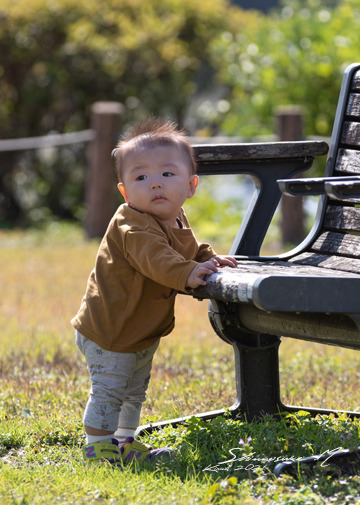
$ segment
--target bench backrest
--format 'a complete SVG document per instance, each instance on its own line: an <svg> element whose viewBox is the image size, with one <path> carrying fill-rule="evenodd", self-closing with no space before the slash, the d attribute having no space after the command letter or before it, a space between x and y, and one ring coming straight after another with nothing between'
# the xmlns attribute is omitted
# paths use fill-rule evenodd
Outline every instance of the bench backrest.
<svg viewBox="0 0 360 505"><path fill-rule="evenodd" d="M316 265L334 269L360 273L360 206L360 200L348 199L334 200L323 194L312 233L306 240L306 252L292 260L298 263ZM345 73L339 99L325 172L325 177L351 177L360 175L360 64L354 64L349 67ZM304 246L299 246L299 250L304 250Z"/></svg>

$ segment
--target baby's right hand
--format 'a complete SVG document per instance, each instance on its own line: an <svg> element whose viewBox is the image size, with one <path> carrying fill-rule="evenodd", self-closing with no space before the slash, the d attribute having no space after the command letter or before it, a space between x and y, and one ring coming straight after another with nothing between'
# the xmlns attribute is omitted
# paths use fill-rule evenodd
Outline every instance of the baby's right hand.
<svg viewBox="0 0 360 505"><path fill-rule="evenodd" d="M198 264L192 271L189 276L187 281L186 286L193 289L197 287L202 285L206 285L206 281L203 279L208 275L210 275L218 270L216 266L218 264L216 260L211 259L209 260Z"/></svg>

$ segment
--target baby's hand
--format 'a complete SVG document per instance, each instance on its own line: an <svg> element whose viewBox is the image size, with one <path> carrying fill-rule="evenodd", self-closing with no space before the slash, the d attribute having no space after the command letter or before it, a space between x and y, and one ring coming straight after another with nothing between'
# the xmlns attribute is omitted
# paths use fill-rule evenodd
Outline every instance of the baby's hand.
<svg viewBox="0 0 360 505"><path fill-rule="evenodd" d="M207 275L211 275L212 273L217 272L218 268L216 267L224 266L228 266L233 268L237 268L237 262L233 257L229 256L214 256L209 260L198 264L192 271L189 276L187 281L186 286L193 289L197 287L202 285L206 285L206 281L204 279Z"/></svg>
<svg viewBox="0 0 360 505"><path fill-rule="evenodd" d="M228 266L233 268L237 268L237 261L231 256L215 256L211 258L212 262L214 260L218 263L214 263L218 266Z"/></svg>
<svg viewBox="0 0 360 505"><path fill-rule="evenodd" d="M217 272L217 266L219 263L216 258L218 257L214 257L209 260L198 264L192 271L189 276L187 281L186 286L193 289L197 287L202 285L206 285L206 281L204 279L207 275L211 275L212 273Z"/></svg>

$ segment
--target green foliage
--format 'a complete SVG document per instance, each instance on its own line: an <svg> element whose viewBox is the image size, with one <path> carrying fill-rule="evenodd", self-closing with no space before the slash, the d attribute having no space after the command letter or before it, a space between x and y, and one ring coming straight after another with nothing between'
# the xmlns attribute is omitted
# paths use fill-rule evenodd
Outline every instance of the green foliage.
<svg viewBox="0 0 360 505"><path fill-rule="evenodd" d="M191 127L193 133L211 134L219 129L223 134L250 137L274 132L274 114L278 106L300 105L304 109L305 135L330 135L343 72L347 65L357 60L360 40L360 0L283 0L281 7L266 15L256 11L242 11L227 0L162 0L105 0L100 4L94 0L22 0L14 2L0 0L0 94L0 138L37 136L51 131L66 132L89 128L92 103L99 100L111 100L124 103L123 125L151 113L167 115ZM4 225L37 223L53 217L82 220L84 213L83 203L87 162L85 148L80 146L55 150L52 156L39 152L26 154L12 153L1 154L0 195L0 222ZM208 200L205 208L213 218L212 203ZM217 93L207 96L217 86Z"/></svg>
<svg viewBox="0 0 360 505"><path fill-rule="evenodd" d="M152 113L164 113L181 120L188 96L196 89L195 75L203 61L207 61L209 43L215 35L231 28L234 20L227 0L220 0L215 4L210 0L199 3L195 0L106 0L100 4L94 0L64 0L60 2L43 0L22 0L16 3L0 0L1 26L0 30L1 72L0 137L32 136L54 130L61 132L86 128L89 124L89 108L96 100L113 100L125 103L132 117Z"/></svg>
<svg viewBox="0 0 360 505"><path fill-rule="evenodd" d="M330 135L343 72L347 65L359 60L358 48L360 41L360 0L343 0L331 2L327 0L284 0L281 9L275 10L268 16L258 13L254 17L253 22L246 25L236 34L222 33L212 43L213 64L219 69L220 82L228 84L232 91L229 101L231 106L228 111L220 120L221 127L226 133L249 136L264 133L272 133L274 129L273 119L276 107L284 105L299 105L305 108L305 135Z"/></svg>
<svg viewBox="0 0 360 505"><path fill-rule="evenodd" d="M249 200L254 188L254 184L241 175L239 176L227 176L225 181L223 176L202 176L197 190L195 195L191 200L187 200L185 206L188 217L199 241L209 242L219 254L223 254L228 253L239 228Z"/></svg>
<svg viewBox="0 0 360 505"><path fill-rule="evenodd" d="M0 96L0 138L32 137L54 131L62 133L90 128L91 107L95 101L117 101L125 105L121 126L152 113L169 116L183 124L185 110L190 96L198 90L211 86L213 70L209 68L209 44L213 37L224 31L234 32L238 11L225 0L212 1L180 0L107 0L100 3L95 0L22 0L14 2L0 0ZM7 224L31 224L53 217L82 219L86 161L83 145L78 148L58 150L57 160L39 160L42 154L1 153L0 194L0 222Z"/></svg>

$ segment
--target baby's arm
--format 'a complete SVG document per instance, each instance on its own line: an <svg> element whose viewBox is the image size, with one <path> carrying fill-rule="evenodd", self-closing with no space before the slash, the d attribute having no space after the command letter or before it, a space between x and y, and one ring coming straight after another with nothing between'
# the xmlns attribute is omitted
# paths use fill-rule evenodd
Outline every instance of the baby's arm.
<svg viewBox="0 0 360 505"><path fill-rule="evenodd" d="M213 256L210 260L200 263L192 270L188 278L186 285L193 289L197 287L202 285L206 285L206 281L203 279L208 275L210 275L218 270L217 266L222 266L237 267L237 263L235 259L231 257L227 256Z"/></svg>

